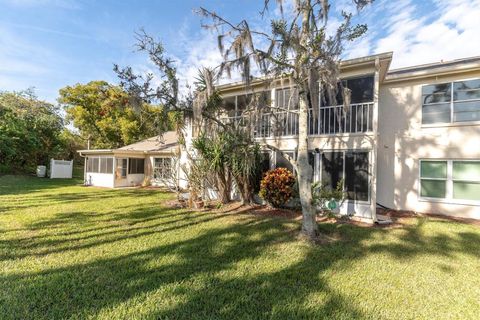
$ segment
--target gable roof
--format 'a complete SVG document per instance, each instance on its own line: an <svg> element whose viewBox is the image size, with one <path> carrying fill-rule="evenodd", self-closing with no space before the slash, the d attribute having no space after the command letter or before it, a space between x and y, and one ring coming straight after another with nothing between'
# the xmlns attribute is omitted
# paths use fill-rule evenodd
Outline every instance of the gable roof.
<svg viewBox="0 0 480 320"><path fill-rule="evenodd" d="M169 131L161 135L156 136L116 149L103 149L77 150L81 154L103 154L126 153L171 153L176 151L179 145L178 140L178 134L174 131Z"/></svg>
<svg viewBox="0 0 480 320"><path fill-rule="evenodd" d="M178 134L174 131L168 131L163 134L140 141L139 142L122 147L113 151L130 151L153 152L162 152L173 151L178 145Z"/></svg>

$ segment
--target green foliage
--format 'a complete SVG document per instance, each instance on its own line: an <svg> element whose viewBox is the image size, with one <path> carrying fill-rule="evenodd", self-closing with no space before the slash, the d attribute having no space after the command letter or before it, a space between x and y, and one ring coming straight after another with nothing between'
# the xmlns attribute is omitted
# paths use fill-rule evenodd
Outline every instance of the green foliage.
<svg viewBox="0 0 480 320"><path fill-rule="evenodd" d="M231 181L231 173L228 169L227 163L228 161L228 155L231 150L228 144L228 137L224 134L220 133L212 136L208 136L205 134L201 134L200 136L193 140L193 147L199 152L209 171L215 176L214 180L216 189L218 190L220 200L222 203L226 203L230 201Z"/></svg>
<svg viewBox="0 0 480 320"><path fill-rule="evenodd" d="M171 129L172 125L169 114L163 108L144 104L140 109L136 108L128 94L121 88L110 84L104 81L92 81L86 84L78 84L74 86L68 86L60 90L59 102L63 105L67 114L67 120L72 121L74 126L79 130L82 137L86 139L90 137L92 148L113 148L133 143Z"/></svg>
<svg viewBox="0 0 480 320"><path fill-rule="evenodd" d="M21 172L34 172L35 166L41 164L46 165L50 158L65 155L66 148L71 141L66 130L63 126L63 120L59 113L58 108L53 105L43 101L38 100L31 90L20 92L0 92L0 173ZM68 158L72 158L70 154Z"/></svg>
<svg viewBox="0 0 480 320"><path fill-rule="evenodd" d="M261 182L260 191L259 196L266 201L274 207L280 207L284 205L291 199L295 192L294 188L295 182L295 178L292 172L285 168L276 168L266 172Z"/></svg>
<svg viewBox="0 0 480 320"><path fill-rule="evenodd" d="M320 208L322 212L329 214L331 210L328 206L328 202L333 200L340 204L343 202L346 197L346 193L343 189L344 182L342 178L337 184L336 188L334 189L321 184L321 182L317 182L312 185L312 204Z"/></svg>
<svg viewBox="0 0 480 320"><path fill-rule="evenodd" d="M262 156L260 146L256 143L245 133L241 130L230 129L220 129L212 135L202 134L193 141L194 148L197 149L211 171L217 175L216 184L217 189L230 193L230 187L224 186L232 177L244 202L252 203L255 189L255 184L260 173Z"/></svg>

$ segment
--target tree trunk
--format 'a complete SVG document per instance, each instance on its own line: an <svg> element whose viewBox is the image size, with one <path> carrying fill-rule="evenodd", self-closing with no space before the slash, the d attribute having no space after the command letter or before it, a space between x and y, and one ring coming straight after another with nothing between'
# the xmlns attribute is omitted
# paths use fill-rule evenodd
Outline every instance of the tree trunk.
<svg viewBox="0 0 480 320"><path fill-rule="evenodd" d="M231 184L231 180L225 172L225 170L220 170L222 171L217 173L217 186L219 199L222 204L226 204L230 202Z"/></svg>
<svg viewBox="0 0 480 320"><path fill-rule="evenodd" d="M316 212L314 207L312 204L312 192L311 188L312 184L313 169L308 162L308 106L305 95L304 93L300 93L299 100L299 125L298 146L297 163L296 167L297 171L299 190L299 195L302 208L302 213L303 217L302 222L302 233L313 239L318 235L318 227L316 221Z"/></svg>
<svg viewBox="0 0 480 320"><path fill-rule="evenodd" d="M235 179L237 185L237 189L239 190L241 198L242 204L243 205L250 205L254 204L254 193L250 181L241 176L236 176Z"/></svg>

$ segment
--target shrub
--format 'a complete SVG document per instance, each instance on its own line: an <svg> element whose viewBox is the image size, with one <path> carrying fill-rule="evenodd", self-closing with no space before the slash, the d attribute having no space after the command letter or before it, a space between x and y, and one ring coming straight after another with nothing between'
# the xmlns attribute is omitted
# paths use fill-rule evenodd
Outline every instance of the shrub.
<svg viewBox="0 0 480 320"><path fill-rule="evenodd" d="M314 183L312 186L312 204L320 208L321 212L329 216L333 214L332 208L329 208L328 203L334 200L338 206L341 206L346 197L345 191L343 189L344 181L342 178L338 183L335 189L323 185L319 182Z"/></svg>
<svg viewBox="0 0 480 320"><path fill-rule="evenodd" d="M283 205L289 201L292 197L294 193L295 178L292 172L285 168L278 168L267 171L261 181L259 196L267 202L274 207L279 207Z"/></svg>

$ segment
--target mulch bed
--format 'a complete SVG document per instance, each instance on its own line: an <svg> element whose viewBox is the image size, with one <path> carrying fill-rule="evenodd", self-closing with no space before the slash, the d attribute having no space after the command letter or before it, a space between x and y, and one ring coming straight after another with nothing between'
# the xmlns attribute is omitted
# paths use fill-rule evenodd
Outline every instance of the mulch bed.
<svg viewBox="0 0 480 320"><path fill-rule="evenodd" d="M427 217L441 220L445 220L458 222L480 226L480 220L447 216L446 215L418 213L411 211L404 211L389 209L377 209L377 213L388 217L392 220L392 224L373 224L346 217L330 218L332 217L321 216L316 219L320 223L327 223L348 224L363 227L386 228L396 228L401 227L408 223L412 218ZM194 211L203 212L208 211L212 212L238 214L250 214L268 217L278 217L296 220L300 220L302 216L301 210L297 210L284 208L274 208L264 205L243 205L239 202L233 202L222 205L217 202L211 202L202 209L189 209ZM163 203L166 206L176 208L186 208L177 200L171 200Z"/></svg>

